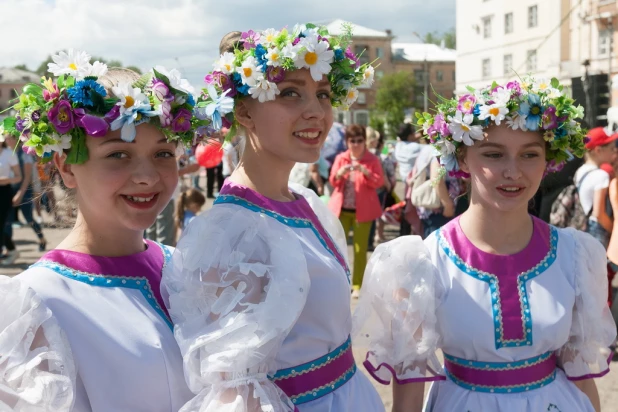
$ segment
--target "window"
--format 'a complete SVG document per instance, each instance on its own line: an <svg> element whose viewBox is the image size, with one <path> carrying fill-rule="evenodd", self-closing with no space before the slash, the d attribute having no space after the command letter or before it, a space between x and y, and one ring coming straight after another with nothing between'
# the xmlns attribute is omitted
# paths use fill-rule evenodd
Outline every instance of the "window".
<svg viewBox="0 0 618 412"><path fill-rule="evenodd" d="M368 126L369 116L367 111L360 111L360 110L354 112L354 123L365 126Z"/></svg>
<svg viewBox="0 0 618 412"><path fill-rule="evenodd" d="M425 73L423 69L416 69L414 70L414 74L415 82L418 84L424 84L424 73Z"/></svg>
<svg viewBox="0 0 618 412"><path fill-rule="evenodd" d="M512 12L510 13L505 14L505 21L504 19L505 27L505 34L508 34L513 33L513 14Z"/></svg>
<svg viewBox="0 0 618 412"><path fill-rule="evenodd" d="M454 69L452 72L452 81L455 82L456 80L456 72Z"/></svg>
<svg viewBox="0 0 618 412"><path fill-rule="evenodd" d="M491 16L487 17L485 17L482 19L483 27L483 37L486 38L490 38L491 36Z"/></svg>
<svg viewBox="0 0 618 412"><path fill-rule="evenodd" d="M436 79L438 82L442 82L443 80L443 72L439 70L437 71L436 72Z"/></svg>
<svg viewBox="0 0 618 412"><path fill-rule="evenodd" d="M368 63L369 61L369 55L368 57L369 50L368 46L364 45L356 45L355 48L355 53L357 56L360 55L360 59L361 64Z"/></svg>
<svg viewBox="0 0 618 412"><path fill-rule="evenodd" d="M366 93L362 92L359 92L358 97L356 102L359 104L366 104Z"/></svg>
<svg viewBox="0 0 618 412"><path fill-rule="evenodd" d="M346 113L344 112L338 112L337 115L337 121L342 124L346 124Z"/></svg>
<svg viewBox="0 0 618 412"><path fill-rule="evenodd" d="M528 7L528 28L532 28L537 27L538 23L538 17L537 10L538 10L536 5Z"/></svg>
<svg viewBox="0 0 618 412"><path fill-rule="evenodd" d="M424 92L423 88L416 88L414 96L415 102L415 106L418 108L424 108Z"/></svg>
<svg viewBox="0 0 618 412"><path fill-rule="evenodd" d="M491 64L490 59L483 59L482 62L482 78L489 78L491 75Z"/></svg>
<svg viewBox="0 0 618 412"><path fill-rule="evenodd" d="M610 31L608 30L600 30L599 32L598 43L598 52L600 56L607 56L609 52L610 46L611 48L610 41Z"/></svg>
<svg viewBox="0 0 618 412"><path fill-rule="evenodd" d="M384 53L382 48L378 47L376 49L376 57L378 58L382 58L384 57Z"/></svg>
<svg viewBox="0 0 618 412"><path fill-rule="evenodd" d="M18 96L18 94L16 90L14 89L12 89L10 94L11 96L11 98L17 98Z"/></svg>
<svg viewBox="0 0 618 412"><path fill-rule="evenodd" d="M503 72L505 76L507 76L511 74L512 66L513 61L512 54L506 54L508 55L504 55L503 66Z"/></svg>
<svg viewBox="0 0 618 412"><path fill-rule="evenodd" d="M527 64L527 71L531 72L537 70L537 54L536 50L528 50L527 53L526 66Z"/></svg>

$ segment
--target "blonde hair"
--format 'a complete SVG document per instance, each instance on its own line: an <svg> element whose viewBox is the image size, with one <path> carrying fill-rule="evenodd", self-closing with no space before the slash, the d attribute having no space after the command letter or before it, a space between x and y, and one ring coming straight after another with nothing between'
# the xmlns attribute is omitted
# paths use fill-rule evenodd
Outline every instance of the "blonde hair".
<svg viewBox="0 0 618 412"><path fill-rule="evenodd" d="M127 83L131 84L135 82L140 78L139 74L129 69L117 67L114 67L109 69L107 73L103 76L99 77L97 81L104 87L107 93L107 97L113 96L112 88L117 86L119 82L120 83Z"/></svg>
<svg viewBox="0 0 618 412"><path fill-rule="evenodd" d="M236 48L244 49L240 43L241 39L241 31L232 31L223 36L220 43L219 50L220 54L227 52L233 53Z"/></svg>
<svg viewBox="0 0 618 412"><path fill-rule="evenodd" d="M366 132L367 143L369 143L380 139L380 133L376 130L369 126L368 127L367 125L365 134Z"/></svg>

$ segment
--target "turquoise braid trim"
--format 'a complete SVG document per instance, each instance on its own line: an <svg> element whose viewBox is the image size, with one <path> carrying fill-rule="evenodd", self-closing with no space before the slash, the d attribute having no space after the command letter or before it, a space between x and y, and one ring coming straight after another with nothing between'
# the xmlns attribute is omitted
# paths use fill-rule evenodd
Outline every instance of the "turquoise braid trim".
<svg viewBox="0 0 618 412"><path fill-rule="evenodd" d="M262 213L275 219L284 225L295 228L307 228L312 230L322 245L341 265L345 271L348 282L349 284L351 281L351 274L347 264L343 263L343 264L340 263L336 252L330 248L320 232L309 219L304 218L288 217L268 209L265 209L245 199L232 195L219 195L213 204L225 204L225 203L238 205L254 212ZM326 234L331 242L336 248L336 244L330 236L330 234L325 230ZM337 249L337 251L343 259L343 255Z"/></svg>
<svg viewBox="0 0 618 412"><path fill-rule="evenodd" d="M52 270L60 275L89 285L101 287L118 287L139 290L150 305L165 322L172 331L173 329L173 324L159 304L155 297L150 283L146 277L126 277L96 274L79 271L64 265L51 261L42 260L29 267L43 267ZM158 243L154 242L160 247L164 257L164 261L163 268L167 266L171 258L171 253L168 248Z"/></svg>
<svg viewBox="0 0 618 412"><path fill-rule="evenodd" d="M526 284L529 280L533 279L541 274L553 264L556 258L558 242L558 230L554 227L550 225L550 249L542 261L534 267L522 273L517 276L517 285L519 296L521 311L521 318L523 321L523 339L513 339L509 340L504 338L504 331L502 319L502 310L499 291L499 279L495 274L484 272L470 266L452 249L444 237L440 228L437 234L439 243L444 252L457 267L463 272L489 285L492 304L492 311L494 323L495 348L498 349L502 347L509 347L532 346L533 342L532 329L533 324Z"/></svg>
<svg viewBox="0 0 618 412"><path fill-rule="evenodd" d="M444 353L444 357L451 362L467 368L495 371L500 371L518 369L530 367L546 360L553 355L553 351L549 351L536 357L531 358L518 361L508 362L487 362L473 361L452 356Z"/></svg>

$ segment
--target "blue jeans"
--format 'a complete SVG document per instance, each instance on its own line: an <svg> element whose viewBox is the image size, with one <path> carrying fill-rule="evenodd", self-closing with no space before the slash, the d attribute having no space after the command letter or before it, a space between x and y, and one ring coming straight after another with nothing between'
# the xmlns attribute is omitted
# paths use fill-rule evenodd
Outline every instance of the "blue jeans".
<svg viewBox="0 0 618 412"><path fill-rule="evenodd" d="M10 250L15 249L12 239L13 232L12 225L17 215L17 211L20 209L27 223L27 224L31 226L40 241L44 237L41 226L33 218L33 194L32 189L30 186L24 194L21 205L20 205L10 212L4 227L4 245Z"/></svg>
<svg viewBox="0 0 618 412"><path fill-rule="evenodd" d="M591 234L593 237L601 242L605 249L607 249L609 242L610 234L595 220L588 219L587 233Z"/></svg>

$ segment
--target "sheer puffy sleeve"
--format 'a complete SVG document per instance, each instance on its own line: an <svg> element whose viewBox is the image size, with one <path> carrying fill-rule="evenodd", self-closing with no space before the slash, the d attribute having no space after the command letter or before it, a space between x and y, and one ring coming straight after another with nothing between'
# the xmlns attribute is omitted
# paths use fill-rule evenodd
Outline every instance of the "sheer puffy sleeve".
<svg viewBox="0 0 618 412"><path fill-rule="evenodd" d="M355 343L368 348L367 358L364 364L370 374L380 383L389 384L392 376L399 383L420 382L445 379L441 374L442 368L435 352L440 344L440 336L437 326L436 311L444 293L444 287L432 262L427 248L419 236L404 236L377 247L367 266L359 302L353 318L353 334L356 339Z"/></svg>
<svg viewBox="0 0 618 412"><path fill-rule="evenodd" d="M571 234L574 240L576 272L575 277L575 303L572 316L572 323L568 341L558 352L559 363L570 380L578 380L599 377L605 375L609 370L610 351L608 348L614 341L616 337L616 327L607 303L608 291L608 282L606 264L606 253L604 247L589 234L571 229L564 229L565 232Z"/></svg>
<svg viewBox="0 0 618 412"><path fill-rule="evenodd" d="M50 411L67 412L72 410L74 402L76 375L74 362L68 341L53 316L51 311L27 285L17 279L0 276L0 411L29 412Z"/></svg>
<svg viewBox="0 0 618 412"><path fill-rule="evenodd" d="M249 211L239 206L226 204L215 206L209 211L195 218L179 240L170 265L164 273L162 286L168 296L171 316L175 325L174 333L182 353L187 384L196 395L180 411L224 411L228 412L263 411L294 411L294 406L289 399L268 377L276 372L275 357L283 341L297 320L305 304L310 284L306 261L298 239L289 228L262 214Z"/></svg>

